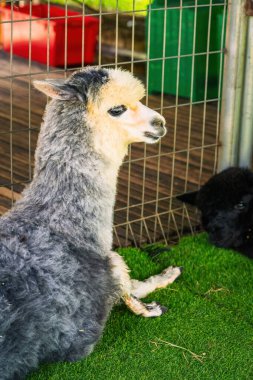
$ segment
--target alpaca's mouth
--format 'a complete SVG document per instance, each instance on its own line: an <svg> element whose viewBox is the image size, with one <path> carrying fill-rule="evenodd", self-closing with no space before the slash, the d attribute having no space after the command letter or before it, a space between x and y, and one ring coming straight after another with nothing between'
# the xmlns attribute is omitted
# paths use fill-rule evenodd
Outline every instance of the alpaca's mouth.
<svg viewBox="0 0 253 380"><path fill-rule="evenodd" d="M158 136L154 134L149 132L146 132L144 133L145 137L149 138L155 141L157 141L163 136Z"/></svg>

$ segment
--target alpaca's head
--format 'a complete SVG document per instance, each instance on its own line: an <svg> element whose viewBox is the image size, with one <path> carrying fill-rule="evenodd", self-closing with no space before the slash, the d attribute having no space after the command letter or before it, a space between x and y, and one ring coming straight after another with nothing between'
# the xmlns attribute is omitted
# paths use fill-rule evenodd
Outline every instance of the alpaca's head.
<svg viewBox="0 0 253 380"><path fill-rule="evenodd" d="M94 149L108 157L114 157L116 161L119 155L121 159L126 152L126 148L130 143L139 142L154 143L160 140L166 133L165 122L164 118L158 113L143 105L140 101L143 98L145 91L142 83L129 72L116 69L104 69L89 67L86 69L76 72L66 80L57 80L35 81L34 84L36 88L52 98L64 102L71 102L72 114L74 109L80 110L80 104L83 104L84 108L83 116L84 124L89 126L92 133L94 145Z"/></svg>
<svg viewBox="0 0 253 380"><path fill-rule="evenodd" d="M253 173L249 170L245 168L234 167L230 167L213 176L202 186L200 190L180 195L177 198L184 202L195 206L200 210L201 214L202 226L208 233L211 242L220 247L233 248L243 251L242 247L249 244L251 257L253 257L252 251L253 241Z"/></svg>

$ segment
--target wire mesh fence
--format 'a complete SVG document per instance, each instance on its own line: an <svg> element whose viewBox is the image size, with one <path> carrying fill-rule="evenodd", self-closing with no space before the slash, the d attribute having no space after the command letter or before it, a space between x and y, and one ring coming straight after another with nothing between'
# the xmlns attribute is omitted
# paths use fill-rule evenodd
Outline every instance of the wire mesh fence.
<svg viewBox="0 0 253 380"><path fill-rule="evenodd" d="M227 7L227 0L150 0L122 2L118 0L110 1L96 0L46 1L1 1L0 98L0 213L6 212L32 178L34 153L46 99L32 88L33 79L65 77L72 72L89 64L110 67L121 67L132 72L144 82L147 90L144 103L162 114L166 118L168 133L158 145L132 144L120 172L114 218L114 242L116 246L138 245L160 241L167 243L175 241L184 233L193 231L198 223L194 210L187 210L175 197L183 192L196 189L216 171L219 142L220 103L222 83L222 73Z"/></svg>

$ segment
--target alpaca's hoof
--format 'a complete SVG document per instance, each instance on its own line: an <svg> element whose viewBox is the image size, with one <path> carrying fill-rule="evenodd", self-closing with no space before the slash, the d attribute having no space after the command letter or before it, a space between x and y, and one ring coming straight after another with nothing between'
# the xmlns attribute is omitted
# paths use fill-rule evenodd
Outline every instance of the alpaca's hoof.
<svg viewBox="0 0 253 380"><path fill-rule="evenodd" d="M144 305L146 310L145 311L142 315L144 317L156 317L160 316L165 313L168 309L167 307L163 306L158 303L154 301L148 304L142 304Z"/></svg>
<svg viewBox="0 0 253 380"><path fill-rule="evenodd" d="M167 268L161 273L161 281L164 282L164 286L166 286L172 283L176 280L177 277L179 277L183 270L183 267L173 267L171 266Z"/></svg>

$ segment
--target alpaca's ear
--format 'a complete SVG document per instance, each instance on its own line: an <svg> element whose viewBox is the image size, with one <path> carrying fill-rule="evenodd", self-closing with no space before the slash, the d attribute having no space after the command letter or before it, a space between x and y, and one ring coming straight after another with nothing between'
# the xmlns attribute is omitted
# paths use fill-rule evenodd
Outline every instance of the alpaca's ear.
<svg viewBox="0 0 253 380"><path fill-rule="evenodd" d="M47 80L35 80L33 83L34 87L45 94L46 95L54 99L65 100L71 100L76 99L82 102L86 101L86 99L75 87L65 83L65 80L57 79L59 80L53 80L49 79Z"/></svg>
<svg viewBox="0 0 253 380"><path fill-rule="evenodd" d="M185 203L187 203L191 205L196 206L197 196L199 191L194 191L192 192L188 192L178 196L176 196L176 198Z"/></svg>

